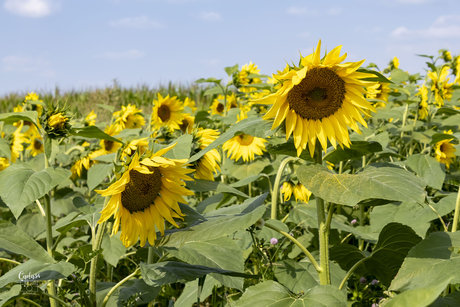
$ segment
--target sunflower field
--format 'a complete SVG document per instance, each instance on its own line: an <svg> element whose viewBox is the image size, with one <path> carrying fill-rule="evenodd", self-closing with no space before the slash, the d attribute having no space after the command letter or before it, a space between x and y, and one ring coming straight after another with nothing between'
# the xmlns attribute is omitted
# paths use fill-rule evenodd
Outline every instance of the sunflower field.
<svg viewBox="0 0 460 307"><path fill-rule="evenodd" d="M454 56L447 50L440 50L437 56L426 55L425 73L409 73L395 56L386 67L347 61L339 46L326 53L319 42L314 52L270 75L263 75L255 63L225 67L229 80L210 78L197 80L190 88L130 91L120 99L73 94L68 96L30 94L0 99L0 274L0 306L176 306L249 307L320 306L402 306L417 307L460 306L460 195L459 146L460 130L460 56Z"/></svg>

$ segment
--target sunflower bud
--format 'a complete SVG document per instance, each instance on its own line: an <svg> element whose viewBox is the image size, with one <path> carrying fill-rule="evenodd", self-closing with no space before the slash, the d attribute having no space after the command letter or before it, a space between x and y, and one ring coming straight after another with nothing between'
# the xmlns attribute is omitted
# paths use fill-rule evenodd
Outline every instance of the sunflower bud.
<svg viewBox="0 0 460 307"><path fill-rule="evenodd" d="M40 120L41 124L44 128L46 135L52 139L65 138L69 133L71 126L69 123L70 118L66 114L66 110L58 107L51 106L41 117Z"/></svg>

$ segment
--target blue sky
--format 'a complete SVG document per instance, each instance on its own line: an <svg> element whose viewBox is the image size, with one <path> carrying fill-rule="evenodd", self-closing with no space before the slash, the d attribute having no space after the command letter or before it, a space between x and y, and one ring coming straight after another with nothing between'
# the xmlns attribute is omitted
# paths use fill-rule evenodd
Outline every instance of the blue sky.
<svg viewBox="0 0 460 307"><path fill-rule="evenodd" d="M400 69L424 73L425 59L414 54L436 54L438 49L447 48L455 55L460 53L460 0L398 0L376 1L363 0L327 1L171 0L81 0L77 1L59 0L0 0L0 96L10 92L51 91L57 86L64 90L79 90L90 87L102 87L112 84L114 78L125 88L145 83L151 87L171 81L186 84L202 77L226 77L223 67L255 62L264 74L271 74L284 68L286 61L298 63L299 51L305 56L312 52L319 39L328 50L343 44L342 52L347 52L349 62L366 59L366 63L375 62L382 70L395 55L400 59Z"/></svg>

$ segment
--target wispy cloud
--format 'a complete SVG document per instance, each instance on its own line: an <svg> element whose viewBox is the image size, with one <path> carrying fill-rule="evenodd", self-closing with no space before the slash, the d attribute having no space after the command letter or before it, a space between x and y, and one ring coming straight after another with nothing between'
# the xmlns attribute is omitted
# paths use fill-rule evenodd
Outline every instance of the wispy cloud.
<svg viewBox="0 0 460 307"><path fill-rule="evenodd" d="M1 67L3 71L13 73L36 73L40 76L47 77L53 77L56 72L49 67L49 61L46 60L40 57L36 58L35 57L25 56L12 55L1 58Z"/></svg>
<svg viewBox="0 0 460 307"><path fill-rule="evenodd" d="M288 7L286 10L287 13L291 15L316 15L320 13L316 10L312 10L305 7Z"/></svg>
<svg viewBox="0 0 460 307"><path fill-rule="evenodd" d="M145 52L144 51L140 51L136 49L130 49L132 50L117 52L109 51L95 57L97 57L115 60L136 59L137 59L141 58L145 56Z"/></svg>
<svg viewBox="0 0 460 307"><path fill-rule="evenodd" d="M404 26L400 26L391 32L391 37L398 39L407 39L430 38L460 38L460 15L442 15L436 19L434 23L428 28L416 29L410 29Z"/></svg>
<svg viewBox="0 0 460 307"><path fill-rule="evenodd" d="M198 18L206 21L213 22L221 21L222 19L221 15L217 12L207 11L200 11L197 16Z"/></svg>
<svg viewBox="0 0 460 307"><path fill-rule="evenodd" d="M49 0L6 0L4 3L4 8L9 11L16 14L26 17L33 17L31 18L43 17L51 14L57 7L57 5Z"/></svg>
<svg viewBox="0 0 460 307"><path fill-rule="evenodd" d="M147 17L143 15L142 16L136 17L131 17L125 18L115 21L111 21L110 24L113 27L117 27L132 28L141 29L154 28L156 29L163 28L162 24L156 21L151 20Z"/></svg>

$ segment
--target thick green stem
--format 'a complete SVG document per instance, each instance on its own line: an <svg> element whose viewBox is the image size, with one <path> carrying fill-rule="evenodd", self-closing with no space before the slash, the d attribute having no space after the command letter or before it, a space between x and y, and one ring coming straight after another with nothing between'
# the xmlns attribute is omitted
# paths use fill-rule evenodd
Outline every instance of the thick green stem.
<svg viewBox="0 0 460 307"><path fill-rule="evenodd" d="M134 272L122 280L117 284L108 292L103 301L102 306L103 307L105 307L110 297L115 291L117 289L121 286L127 281L136 275L137 275L140 270L138 267Z"/></svg>
<svg viewBox="0 0 460 307"><path fill-rule="evenodd" d="M54 254L53 249L52 223L51 206L50 195L45 195L44 200L45 198L45 208L46 230L46 238L47 250L50 256L54 258L53 255ZM56 296L56 286L54 282L54 280L51 280L48 285L48 291L51 297L50 302L51 307L57 307L59 306L58 302L55 299L51 298Z"/></svg>
<svg viewBox="0 0 460 307"><path fill-rule="evenodd" d="M278 232L290 240L300 248L309 259L312 264L318 273L319 274L319 276L322 271L321 267L318 264L310 252L297 240L293 237L292 236L276 227L266 223L265 226L266 227L270 228Z"/></svg>
<svg viewBox="0 0 460 307"><path fill-rule="evenodd" d="M96 307L96 279L97 269L98 255L97 255L91 259L90 276L90 282L89 286L90 294L90 299L93 304L94 307ZM102 243L103 236L105 232L105 228L107 223L107 221L105 221L101 224L100 224L97 230L97 233L93 241L93 252L97 252L99 250ZM111 197L107 197L106 200L107 204L107 200Z"/></svg>
<svg viewBox="0 0 460 307"><path fill-rule="evenodd" d="M21 263L11 259L4 258L0 258L0 261L3 261L11 263L16 265L20 265Z"/></svg>
<svg viewBox="0 0 460 307"><path fill-rule="evenodd" d="M330 285L331 283L330 275L329 252L328 248L329 234L328 224L326 220L325 208L323 199L315 195L316 197L317 214L318 224L319 247L320 257L320 262L321 272L319 273L320 285ZM320 142L317 140L315 148L314 160L316 164L322 165L322 150Z"/></svg>
<svg viewBox="0 0 460 307"><path fill-rule="evenodd" d="M294 161L298 159L299 158L289 157L285 159L284 159L281 163L276 176L272 194L272 200L271 215L271 219L277 219L277 200L279 189L281 177L285 167L290 161Z"/></svg>
<svg viewBox="0 0 460 307"><path fill-rule="evenodd" d="M459 186L459 190L457 194L456 204L454 216L452 227L452 232L456 232L457 230L459 217L460 211L460 188Z"/></svg>

